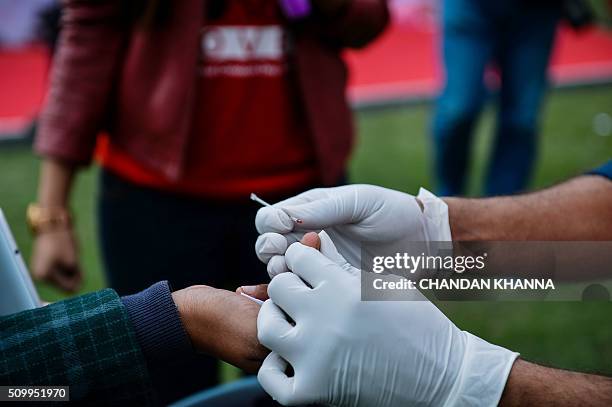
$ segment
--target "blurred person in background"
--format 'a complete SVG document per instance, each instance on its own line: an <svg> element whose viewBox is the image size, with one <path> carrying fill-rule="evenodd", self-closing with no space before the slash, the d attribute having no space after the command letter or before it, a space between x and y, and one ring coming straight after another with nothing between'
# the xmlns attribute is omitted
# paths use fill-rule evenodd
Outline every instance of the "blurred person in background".
<svg viewBox="0 0 612 407"><path fill-rule="evenodd" d="M47 33L40 33L41 25L46 23L48 16L52 14L59 4L59 0L31 0L27 1L19 0L2 0L0 3L0 48L19 48L30 44L38 40L41 34L45 35Z"/></svg>
<svg viewBox="0 0 612 407"><path fill-rule="evenodd" d="M54 52L59 35L60 29L61 5L60 0L55 0L49 7L42 11L39 17L40 19L40 26L39 30L41 39L47 44L52 53Z"/></svg>
<svg viewBox="0 0 612 407"><path fill-rule="evenodd" d="M43 44L48 47L49 55L53 52L59 29L58 24L60 8L60 0L0 0L0 53L9 52L16 52L27 57L39 52L39 45ZM10 125L8 129L2 129L2 133L10 133L11 138L22 138L28 141L32 139L35 133L38 109L34 109L23 117L16 117L9 120L18 123L15 127ZM3 95L9 105L13 105L14 97L20 98L22 94L28 96L28 91L16 86L11 89L5 89L3 85ZM48 66L45 61L44 77L46 78ZM15 96L13 92L20 92ZM19 107L19 101L15 104Z"/></svg>
<svg viewBox="0 0 612 407"><path fill-rule="evenodd" d="M443 5L443 59L446 72L446 84L438 103L433 125L433 133L435 156L435 172L439 194L450 196L465 194L467 172L469 168L472 139L475 124L485 102L487 93L483 79L487 65L493 61L501 76L501 87L499 91L497 127L487 172L484 190L486 195L510 194L523 190L529 182L536 158L538 116L547 84L547 68L557 24L562 14L562 1L548 0L528 1L444 0Z"/></svg>
<svg viewBox="0 0 612 407"><path fill-rule="evenodd" d="M75 173L95 156L101 167L98 213L99 236L108 284L120 294L138 291L157 281L168 279L177 290L196 283L222 287L252 275L268 276L252 249L258 234L250 226L258 208L248 198L253 191L272 202L316 185L341 184L354 133L351 114L345 95L346 68L339 54L346 47L362 47L375 38L389 22L385 0L312 0L309 13L296 20L286 17L276 0L102 1L64 1L61 32L52 69L50 88L35 142L35 151L43 156L37 203L28 207L28 220L36 234L31 266L34 276L72 293L79 289L82 280L73 221L68 206ZM177 374L177 388L197 375L199 387L216 383L216 362L209 358L207 366L199 362L196 373Z"/></svg>

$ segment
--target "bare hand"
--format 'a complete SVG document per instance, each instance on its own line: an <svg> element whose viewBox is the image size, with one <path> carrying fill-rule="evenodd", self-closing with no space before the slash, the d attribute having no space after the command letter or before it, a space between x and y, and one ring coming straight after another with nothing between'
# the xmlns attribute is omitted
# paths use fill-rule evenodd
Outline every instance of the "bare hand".
<svg viewBox="0 0 612 407"><path fill-rule="evenodd" d="M236 292L238 295L243 293L254 298L258 299L262 301L266 301L269 297L267 292L268 284L258 284L260 285L246 286L237 287Z"/></svg>
<svg viewBox="0 0 612 407"><path fill-rule="evenodd" d="M260 345L257 338L257 317L260 306L254 302L236 293L207 286L193 286L188 288L174 292L172 296L177 306L186 330L196 350L228 362L251 373L256 372L269 351Z"/></svg>
<svg viewBox="0 0 612 407"><path fill-rule="evenodd" d="M33 252L31 262L32 273L35 279L47 282L67 292L74 293L81 287L82 279L82 273L78 261L78 250L76 240L72 228L62 228L53 230L46 231L38 235L34 242Z"/></svg>

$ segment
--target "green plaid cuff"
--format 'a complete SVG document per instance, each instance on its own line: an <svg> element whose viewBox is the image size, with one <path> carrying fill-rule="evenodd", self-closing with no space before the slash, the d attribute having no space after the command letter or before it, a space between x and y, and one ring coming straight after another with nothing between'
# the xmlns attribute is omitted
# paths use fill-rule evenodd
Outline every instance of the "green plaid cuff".
<svg viewBox="0 0 612 407"><path fill-rule="evenodd" d="M81 400L96 405L136 402L140 405L153 404L155 400L143 355L138 344L129 319L121 300L113 290L108 289L55 303L48 306L0 318L0 385L70 385L70 400Z"/></svg>

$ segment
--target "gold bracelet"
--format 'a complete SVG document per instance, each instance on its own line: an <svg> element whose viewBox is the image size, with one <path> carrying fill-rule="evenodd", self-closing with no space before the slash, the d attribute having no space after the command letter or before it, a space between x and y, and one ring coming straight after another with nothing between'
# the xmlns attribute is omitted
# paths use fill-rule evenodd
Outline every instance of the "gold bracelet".
<svg viewBox="0 0 612 407"><path fill-rule="evenodd" d="M26 213L26 221L29 228L33 235L37 235L44 231L53 230L62 227L66 227L70 226L72 221L70 213L68 209L61 207L42 207L38 204L32 203L28 205Z"/></svg>

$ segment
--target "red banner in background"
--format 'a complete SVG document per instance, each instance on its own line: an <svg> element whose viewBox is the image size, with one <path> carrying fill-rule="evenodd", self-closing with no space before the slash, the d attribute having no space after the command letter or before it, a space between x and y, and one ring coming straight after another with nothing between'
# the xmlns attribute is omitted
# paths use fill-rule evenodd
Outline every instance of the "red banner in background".
<svg viewBox="0 0 612 407"><path fill-rule="evenodd" d="M46 79L49 63L49 52L44 46L29 46L21 49L0 50L0 138L4 135L14 135L26 129L39 110L46 86Z"/></svg>

